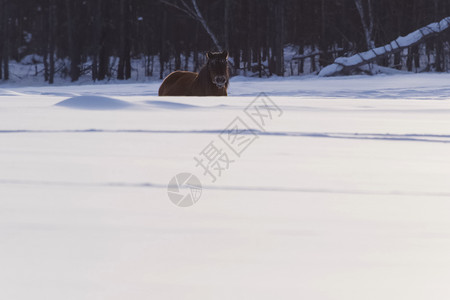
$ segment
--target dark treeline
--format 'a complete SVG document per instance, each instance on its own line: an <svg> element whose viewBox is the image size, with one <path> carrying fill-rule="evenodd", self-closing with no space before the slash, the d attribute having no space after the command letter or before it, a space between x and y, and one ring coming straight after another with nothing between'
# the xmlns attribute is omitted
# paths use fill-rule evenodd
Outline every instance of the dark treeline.
<svg viewBox="0 0 450 300"><path fill-rule="evenodd" d="M145 76L165 76L168 71L178 69L198 70L203 62L203 52L220 48L229 49L232 73L253 74L261 76L295 74L316 72L321 67L332 63L337 56L346 55L366 50L372 41L375 46L385 44L398 37L450 15L450 0L196 0L148 0L0 0L0 75L2 79L9 79L8 61L20 61L29 54L37 54L43 67L39 72L51 84L56 74L69 77L75 82L82 74L90 74L93 80L102 80L108 78L129 79L133 69L132 61L137 58L145 64ZM421 63L420 55L428 56L429 64L421 66L422 70L445 71L449 60L448 45L448 32L410 50L405 59L399 54L381 63L399 68L418 69ZM290 44L294 50L295 72L286 70L293 67L286 60L284 49ZM196 13L194 3L198 4L202 19Z"/></svg>

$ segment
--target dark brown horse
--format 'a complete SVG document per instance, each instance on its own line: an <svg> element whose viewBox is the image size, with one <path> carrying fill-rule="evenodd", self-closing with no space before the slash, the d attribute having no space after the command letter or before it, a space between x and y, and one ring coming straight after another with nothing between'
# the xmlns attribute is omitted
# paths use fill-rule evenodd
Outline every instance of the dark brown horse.
<svg viewBox="0 0 450 300"><path fill-rule="evenodd" d="M227 96L227 90L229 82L229 75L227 59L228 59L228 54L227 50L222 52L207 52L207 64L197 73L185 71L175 71L168 75L164 80L159 90L159 96Z"/></svg>

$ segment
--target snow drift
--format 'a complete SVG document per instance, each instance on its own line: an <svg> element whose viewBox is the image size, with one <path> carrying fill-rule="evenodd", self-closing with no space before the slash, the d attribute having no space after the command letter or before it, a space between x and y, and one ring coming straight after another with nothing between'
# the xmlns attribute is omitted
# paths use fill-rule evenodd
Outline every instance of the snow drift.
<svg viewBox="0 0 450 300"><path fill-rule="evenodd" d="M110 110L128 108L134 105L130 103L125 101L124 101L108 97L98 96L77 96L62 101L54 105L61 106L71 108L79 109L98 110Z"/></svg>

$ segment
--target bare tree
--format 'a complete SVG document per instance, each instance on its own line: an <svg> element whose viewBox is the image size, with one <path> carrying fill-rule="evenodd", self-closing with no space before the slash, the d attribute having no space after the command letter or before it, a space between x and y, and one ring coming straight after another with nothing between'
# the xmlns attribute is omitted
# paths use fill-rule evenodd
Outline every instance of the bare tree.
<svg viewBox="0 0 450 300"><path fill-rule="evenodd" d="M360 16L361 22L363 27L366 43L368 50L375 48L374 37L373 39L374 22L373 9L372 5L371 0L367 0L367 3L366 8L367 14L366 14L363 3L363 0L353 0Z"/></svg>
<svg viewBox="0 0 450 300"><path fill-rule="evenodd" d="M199 22L210 37L213 42L218 50L221 52L222 48L216 36L213 32L208 25L199 8L196 0L191 0L191 5L187 4L187 0L160 0L160 2L175 8L183 12L190 17L195 20Z"/></svg>

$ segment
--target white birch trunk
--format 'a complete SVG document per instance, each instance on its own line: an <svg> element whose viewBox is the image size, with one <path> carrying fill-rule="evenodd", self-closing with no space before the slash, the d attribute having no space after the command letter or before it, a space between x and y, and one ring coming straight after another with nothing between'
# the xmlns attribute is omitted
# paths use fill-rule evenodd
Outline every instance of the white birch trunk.
<svg viewBox="0 0 450 300"><path fill-rule="evenodd" d="M221 51L223 49L222 48L219 43L218 40L215 35L209 27L206 22L201 13L201 12L198 7L197 2L196 0L191 0L195 10L196 15L198 20L201 24L210 37L213 42L217 48L217 50Z"/></svg>
<svg viewBox="0 0 450 300"><path fill-rule="evenodd" d="M215 45L217 49L221 52L222 48L217 38L212 30L211 30L203 16L199 8L196 0L191 0L192 6L188 5L185 0L174 1L166 0L159 0L160 2L175 8L185 13L190 17L195 20L199 22L207 33ZM178 4L181 3L181 5Z"/></svg>
<svg viewBox="0 0 450 300"><path fill-rule="evenodd" d="M419 29L411 33L406 36L402 36L384 46L368 50L368 51L356 54L350 57L340 57L336 59L334 63L324 68L320 71L319 76L324 77L333 76L344 73L361 66L367 64L391 54L399 52L406 48L419 44L431 37L439 34L450 27L450 17L446 17L439 22L433 23Z"/></svg>

